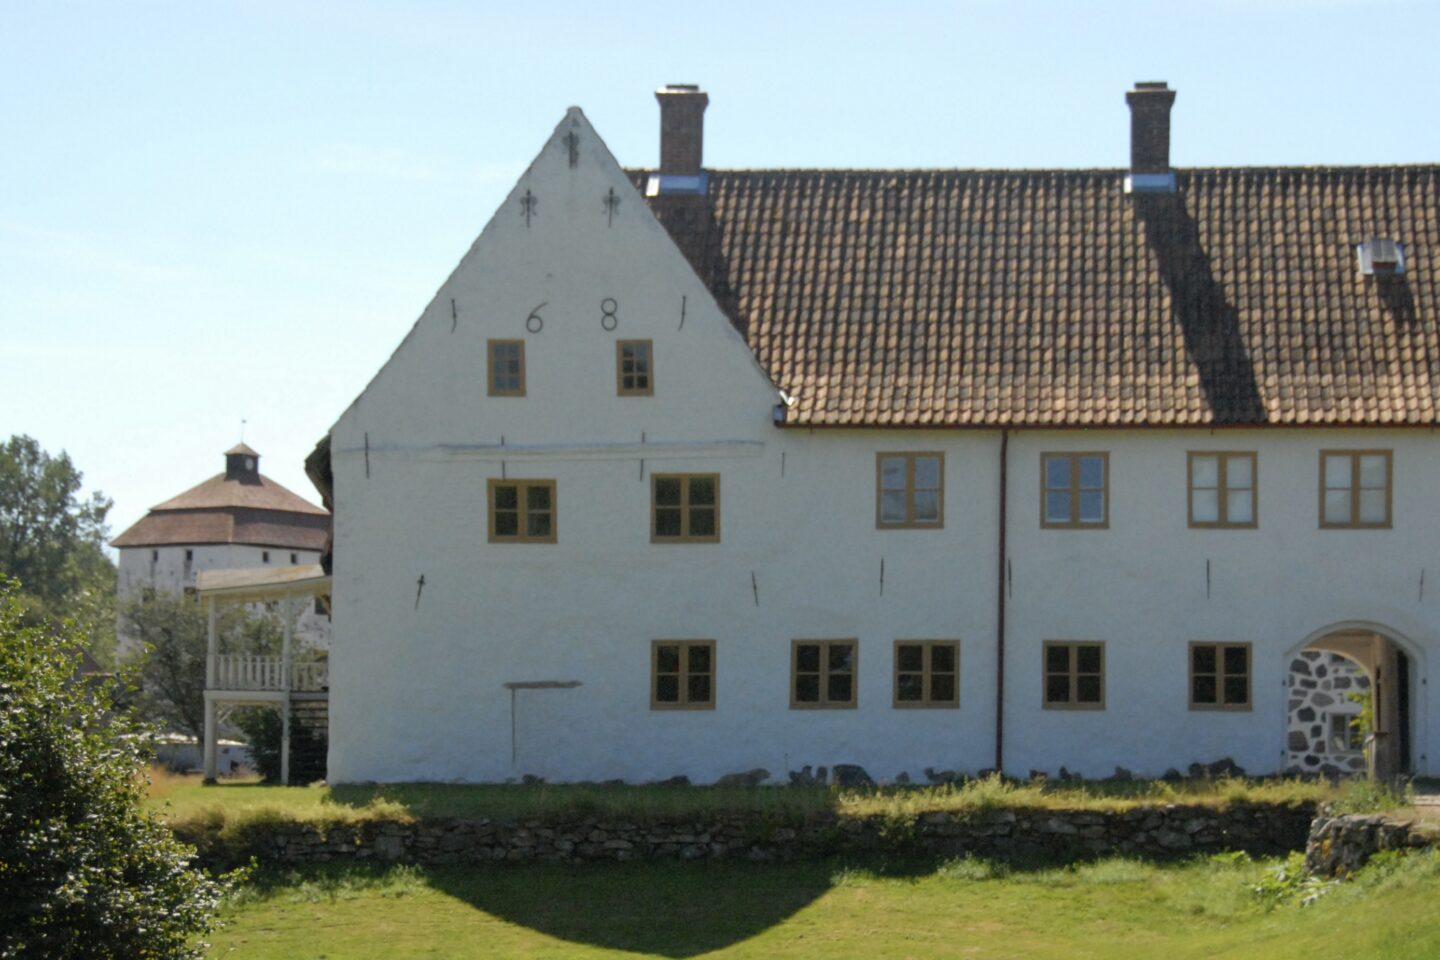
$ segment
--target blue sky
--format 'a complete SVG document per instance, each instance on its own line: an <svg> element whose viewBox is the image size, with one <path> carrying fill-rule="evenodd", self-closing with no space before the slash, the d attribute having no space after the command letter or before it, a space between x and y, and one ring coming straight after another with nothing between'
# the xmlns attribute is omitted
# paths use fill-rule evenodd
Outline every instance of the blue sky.
<svg viewBox="0 0 1440 960"><path fill-rule="evenodd" d="M383 363L569 106L578 103L624 165L652 165L658 156L656 88L667 82L698 82L710 93L705 160L713 167L1121 167L1129 160L1125 90L1136 80L1167 80L1179 93L1173 117L1173 160L1178 166L1440 162L1440 72L1434 65L1440 3L1426 0L1209 0L1132 2L758 3L499 4L447 2L46 3L11 0L0 6L0 436L28 432L51 451L68 450L92 488L113 496L112 531L117 534L153 505L219 471L243 420L267 474L314 500L302 459Z"/></svg>

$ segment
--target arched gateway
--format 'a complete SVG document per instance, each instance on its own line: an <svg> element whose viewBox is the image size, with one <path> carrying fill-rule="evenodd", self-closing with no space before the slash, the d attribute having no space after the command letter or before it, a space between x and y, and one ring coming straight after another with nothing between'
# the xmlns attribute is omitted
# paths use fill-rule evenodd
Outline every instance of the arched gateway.
<svg viewBox="0 0 1440 960"><path fill-rule="evenodd" d="M1420 676L1414 648L1395 632L1375 624L1348 622L1317 631L1287 654L1287 715L1285 772L1333 776L1369 772L1385 780L1414 772L1416 718L1416 677ZM1372 719L1368 732L1354 721L1368 703Z"/></svg>

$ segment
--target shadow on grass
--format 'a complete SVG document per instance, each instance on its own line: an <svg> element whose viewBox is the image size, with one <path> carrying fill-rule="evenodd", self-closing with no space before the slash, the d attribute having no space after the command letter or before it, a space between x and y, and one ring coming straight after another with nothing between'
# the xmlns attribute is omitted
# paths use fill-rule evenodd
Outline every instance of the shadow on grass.
<svg viewBox="0 0 1440 960"><path fill-rule="evenodd" d="M797 914L831 888L834 871L830 865L814 862L772 865L728 863L665 864L643 863L538 866L492 870L438 868L427 873L430 886L490 915L560 939L600 947L675 958L693 957L747 940Z"/></svg>
<svg viewBox="0 0 1440 960"><path fill-rule="evenodd" d="M344 864L319 864L296 869L261 868L245 884L262 897L303 889L316 898L343 897L371 890L386 897L411 887L426 887L497 920L575 944L669 958L690 958L748 941L800 914L835 887L858 875L913 881L936 875L971 881L1002 880L1066 870L1066 856L1058 849L1017 858L960 860L942 858L881 856L784 863L718 862L649 862L421 867Z"/></svg>
<svg viewBox="0 0 1440 960"><path fill-rule="evenodd" d="M855 872L894 879L918 879L935 874L947 861L937 858L875 857L862 859L779 863L717 862L677 863L599 863L580 865L540 865L493 869L435 868L426 871L428 885L494 917L569 942L673 958L693 957L744 942L790 919L826 894L845 873ZM1042 855L998 861L977 861L987 878L1055 869L1056 859Z"/></svg>

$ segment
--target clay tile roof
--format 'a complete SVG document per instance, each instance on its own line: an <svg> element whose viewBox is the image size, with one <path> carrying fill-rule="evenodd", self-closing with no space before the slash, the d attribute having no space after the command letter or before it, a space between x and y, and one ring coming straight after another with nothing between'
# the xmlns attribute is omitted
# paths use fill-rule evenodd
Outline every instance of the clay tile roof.
<svg viewBox="0 0 1440 960"><path fill-rule="evenodd" d="M259 454L242 441L235 446L225 452L225 456L238 455L246 455L258 458Z"/></svg>
<svg viewBox="0 0 1440 960"><path fill-rule="evenodd" d="M230 507L240 507L327 516L324 510L263 475L258 475L258 482L230 480L223 473L215 476L167 501L153 507L152 511Z"/></svg>
<svg viewBox="0 0 1440 960"><path fill-rule="evenodd" d="M708 197L651 197L653 208L780 388L796 399L786 422L804 425L992 425L1433 424L1440 420L1440 166L1192 169L1178 171L1176 194L1125 195L1122 171L709 171ZM1357 272L1355 245L1376 236L1394 238L1407 248L1404 277L1364 277ZM649 172L633 171L638 186Z"/></svg>
<svg viewBox="0 0 1440 960"><path fill-rule="evenodd" d="M111 542L117 548L187 544L220 544L235 543L305 550L324 550L330 523L329 513L261 474L256 481L227 480L222 473L183 493L152 508L147 515Z"/></svg>

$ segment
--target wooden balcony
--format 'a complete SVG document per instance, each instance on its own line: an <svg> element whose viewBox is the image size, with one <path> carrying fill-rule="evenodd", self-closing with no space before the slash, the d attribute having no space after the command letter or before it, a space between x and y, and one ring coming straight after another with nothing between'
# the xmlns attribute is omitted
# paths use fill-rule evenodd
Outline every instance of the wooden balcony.
<svg viewBox="0 0 1440 960"><path fill-rule="evenodd" d="M208 617L204 741L204 769L207 782L216 777L216 740L220 709L244 705L278 707L281 720L281 783L290 783L291 714L300 702L328 702L328 664L322 660L293 661L293 623L297 603L311 603L314 597L330 594L332 581L319 565L287 567L202 571L197 575L197 591L206 604ZM219 647L217 601L239 602L277 602L281 605L283 631L281 655L221 654Z"/></svg>
<svg viewBox="0 0 1440 960"><path fill-rule="evenodd" d="M291 664L287 679L284 657L246 654L217 654L210 658L210 682L206 689L217 691L250 692L322 692L328 690L328 664L322 661L310 661Z"/></svg>

